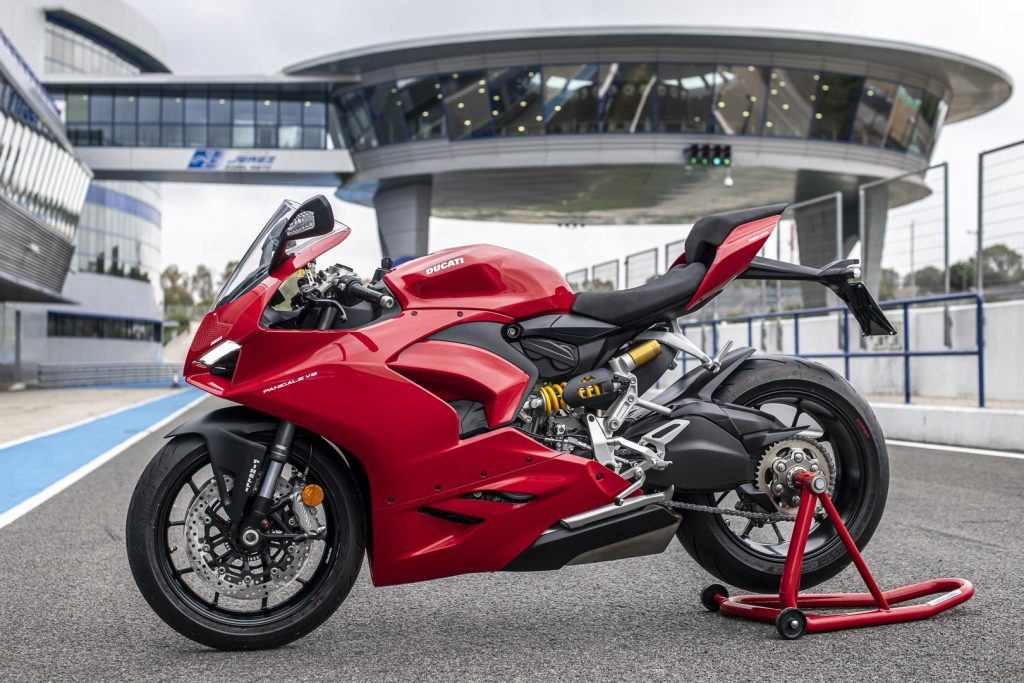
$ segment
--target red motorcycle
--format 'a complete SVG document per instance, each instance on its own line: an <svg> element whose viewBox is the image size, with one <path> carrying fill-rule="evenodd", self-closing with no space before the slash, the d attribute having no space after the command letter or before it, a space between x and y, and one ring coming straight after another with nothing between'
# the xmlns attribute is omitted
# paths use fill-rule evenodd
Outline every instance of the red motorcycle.
<svg viewBox="0 0 1024 683"><path fill-rule="evenodd" d="M178 426L142 474L127 514L127 546L131 569L145 599L167 623L189 638L220 649L270 648L298 639L329 618L350 592L366 553L374 585L385 586L473 572L530 571L661 553L675 536L702 567L729 584L760 592L777 591L801 491L793 478L801 471L819 472L858 547L867 544L882 514L888 489L887 451L879 424L865 400L837 372L806 360L726 347L714 358L679 332L678 319L703 307L736 277L820 282L844 300L866 335L895 332L847 260L817 269L756 257L786 208L781 204L708 216L694 224L681 255L665 274L632 290L574 293L559 272L526 255L486 244L449 249L393 267L387 258L366 284L349 268L338 264L318 270L315 259L347 238L351 229L335 222L327 199L316 197L302 204L284 201L245 254L195 335L184 369L188 383L235 403ZM834 527L819 513L805 545L803 586L815 585L838 573L849 561ZM669 382L681 353L697 358L697 367Z"/></svg>

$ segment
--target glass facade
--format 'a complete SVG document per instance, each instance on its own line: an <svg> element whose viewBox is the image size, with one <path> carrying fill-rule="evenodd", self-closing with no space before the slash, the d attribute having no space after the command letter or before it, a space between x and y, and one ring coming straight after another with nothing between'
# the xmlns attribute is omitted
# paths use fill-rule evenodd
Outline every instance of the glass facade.
<svg viewBox="0 0 1024 683"><path fill-rule="evenodd" d="M90 184L78 224L72 269L151 282L153 291L154 317L159 314L154 304L160 299L161 235L160 195L156 183L104 181ZM165 93L146 89L111 90L74 90L70 93L50 88L72 145L94 140L97 144L133 146L140 144L182 146L195 127L206 131L207 103L204 92L200 107L183 91ZM112 75L139 74L143 69L118 55L116 51L61 25L48 21L46 31L46 66L49 73L61 74L68 73ZM153 338L152 324L50 313L50 335L159 340L159 323ZM248 125L250 131L255 132L255 104L250 95Z"/></svg>
<svg viewBox="0 0 1024 683"><path fill-rule="evenodd" d="M89 173L76 158L61 146L29 107L10 83L0 73L0 194L28 210L69 241L73 238L89 180Z"/></svg>
<svg viewBox="0 0 1024 683"><path fill-rule="evenodd" d="M324 84L284 84L263 86L221 86L191 85L182 87L90 86L50 87L50 91L64 115L67 134L72 143L81 146L288 148L321 149L330 147L327 132L327 93ZM385 87L378 96L382 115L386 112L402 124L393 130L413 130L409 139L426 139L446 135L441 102L414 80ZM353 134L358 137L358 122L352 122Z"/></svg>
<svg viewBox="0 0 1024 683"><path fill-rule="evenodd" d="M809 139L865 145L928 157L933 147L948 108L941 95L908 85L857 76L772 65L659 63L638 61L531 65L426 75L346 89L330 98L339 111L341 132L346 146L356 151L394 144L433 139L463 140L483 137L586 133L664 133L733 135Z"/></svg>
<svg viewBox="0 0 1024 683"><path fill-rule="evenodd" d="M123 58L110 48L68 28L51 22L46 22L45 69L51 74L131 75L140 73L142 69Z"/></svg>
<svg viewBox="0 0 1024 683"><path fill-rule="evenodd" d="M135 341L160 342L162 334L162 321L142 320L112 317L74 314L49 311L47 315L47 337L69 337L115 339Z"/></svg>
<svg viewBox="0 0 1024 683"><path fill-rule="evenodd" d="M75 260L78 271L99 273L148 281L155 284L159 282L161 239L160 197L158 185L150 183L106 181L102 183L95 183L90 187L79 224Z"/></svg>

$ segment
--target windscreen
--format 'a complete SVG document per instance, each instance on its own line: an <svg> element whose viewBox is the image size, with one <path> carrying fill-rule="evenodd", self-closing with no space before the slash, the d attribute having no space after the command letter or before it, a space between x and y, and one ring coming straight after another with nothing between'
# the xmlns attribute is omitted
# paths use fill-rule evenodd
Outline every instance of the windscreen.
<svg viewBox="0 0 1024 683"><path fill-rule="evenodd" d="M286 200L277 209L251 245L216 297L211 310L220 306L236 298L249 289L267 275L274 250L267 242L272 235L278 234L284 223L299 206L296 202Z"/></svg>

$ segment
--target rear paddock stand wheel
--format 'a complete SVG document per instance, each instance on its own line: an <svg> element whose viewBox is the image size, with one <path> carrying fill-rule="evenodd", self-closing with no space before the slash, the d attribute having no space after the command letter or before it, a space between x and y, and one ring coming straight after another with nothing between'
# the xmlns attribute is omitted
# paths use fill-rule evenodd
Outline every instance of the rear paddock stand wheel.
<svg viewBox="0 0 1024 683"><path fill-rule="evenodd" d="M787 608L780 611L777 616L775 622L776 628L778 632L784 639L791 640L795 640L800 638L806 633L807 623L807 619L803 612L796 608Z"/></svg>
<svg viewBox="0 0 1024 683"><path fill-rule="evenodd" d="M717 612L720 610L720 604L716 596L717 595L723 598L728 598L729 594L726 588L720 584L711 584L703 590L700 597L701 603L708 611Z"/></svg>

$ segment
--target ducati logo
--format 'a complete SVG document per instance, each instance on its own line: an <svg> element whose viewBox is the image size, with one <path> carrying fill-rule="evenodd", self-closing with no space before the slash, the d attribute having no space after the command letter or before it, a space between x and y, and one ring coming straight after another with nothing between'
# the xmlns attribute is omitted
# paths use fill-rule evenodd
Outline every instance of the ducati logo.
<svg viewBox="0 0 1024 683"><path fill-rule="evenodd" d="M464 263L464 258L460 257L433 265L425 270L425 274L429 275Z"/></svg>

